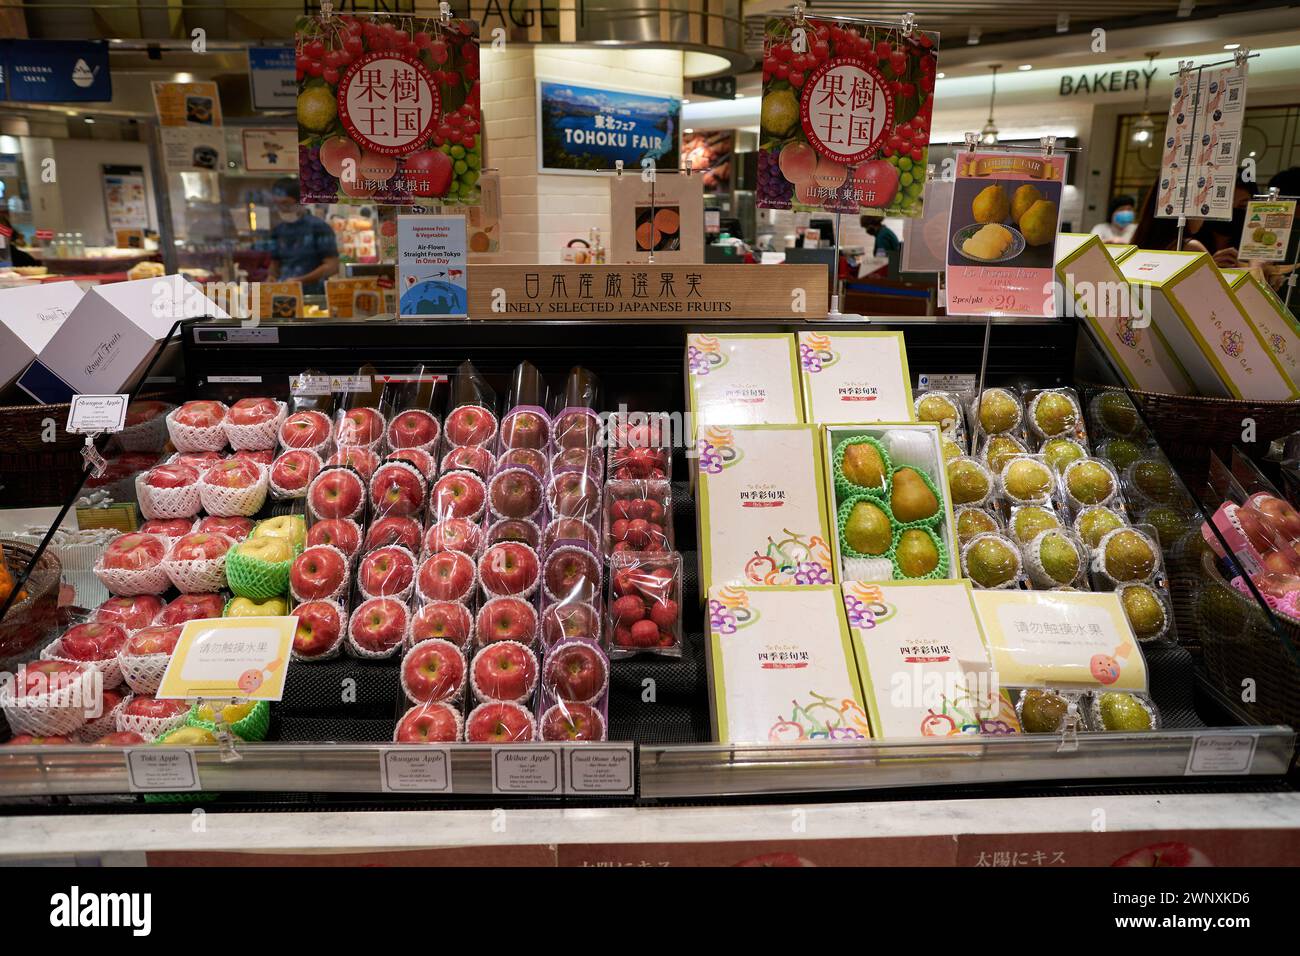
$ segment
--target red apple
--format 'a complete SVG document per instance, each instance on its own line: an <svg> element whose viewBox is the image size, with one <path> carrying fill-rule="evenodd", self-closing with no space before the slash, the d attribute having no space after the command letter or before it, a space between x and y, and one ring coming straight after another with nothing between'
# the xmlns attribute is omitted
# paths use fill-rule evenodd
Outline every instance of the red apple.
<svg viewBox="0 0 1300 956"><path fill-rule="evenodd" d="M340 593L347 580L348 566L346 557L340 550L324 545L307 548L295 558L291 567L289 577L290 588L295 598L301 601L313 601L332 597Z"/></svg>
<svg viewBox="0 0 1300 956"><path fill-rule="evenodd" d="M155 595L138 595L131 597L111 597L105 601L96 609L95 620L101 623L119 626L128 632L134 632L146 627L151 623L162 608L164 603L161 598Z"/></svg>
<svg viewBox="0 0 1300 956"><path fill-rule="evenodd" d="M536 412L524 410L509 413L502 422L500 431L502 446L506 448L517 448L540 449L545 447L549 441L550 425L546 418Z"/></svg>
<svg viewBox="0 0 1300 956"><path fill-rule="evenodd" d="M606 659L596 645L578 641L568 641L557 645L547 657L544 673L545 686L560 700L586 702L598 698L605 689L608 673Z"/></svg>
<svg viewBox="0 0 1300 956"><path fill-rule="evenodd" d="M222 534L229 536L237 542L244 540L251 532L254 523L251 518L240 516L210 516L202 519L195 530L199 532Z"/></svg>
<svg viewBox="0 0 1300 956"><path fill-rule="evenodd" d="M241 398L231 406L228 415L228 420L231 424L244 426L261 424L272 421L279 415L279 406L273 399L264 397Z"/></svg>
<svg viewBox="0 0 1300 956"><path fill-rule="evenodd" d="M155 622L160 625L178 625L193 620L220 618L224 609L225 599L222 594L182 594L160 612Z"/></svg>
<svg viewBox="0 0 1300 956"><path fill-rule="evenodd" d="M415 563L411 553L397 546L388 546L368 553L360 562L357 575L358 583L364 593L370 596L401 596L409 592L415 576Z"/></svg>
<svg viewBox="0 0 1300 956"><path fill-rule="evenodd" d="M206 561L222 557L236 542L231 538L222 534L203 532L193 532L178 539L171 549L169 559L173 561Z"/></svg>
<svg viewBox="0 0 1300 956"><path fill-rule="evenodd" d="M499 641L482 648L475 656L471 666L472 683L478 700L501 700L521 702L529 697L536 685L538 673L537 663L531 651L522 644L511 641Z"/></svg>
<svg viewBox="0 0 1300 956"><path fill-rule="evenodd" d="M652 602L650 608L650 619L664 632L670 632L677 624L680 619L680 610L677 602L666 598L661 598Z"/></svg>
<svg viewBox="0 0 1300 956"><path fill-rule="evenodd" d="M604 739L604 719L599 710L586 704L571 702L562 702L552 706L544 713L541 723L541 731L542 739L548 741L599 741Z"/></svg>
<svg viewBox="0 0 1300 956"><path fill-rule="evenodd" d="M566 638L583 638L598 642L600 635L599 615L593 605L582 603L561 603L548 606L542 613L541 624L544 643L549 647Z"/></svg>
<svg viewBox="0 0 1300 956"><path fill-rule="evenodd" d="M584 472L560 472L552 479L548 492L553 513L558 517L575 518L591 520L599 515L601 503L601 484L595 476Z"/></svg>
<svg viewBox="0 0 1300 956"><path fill-rule="evenodd" d="M238 489L251 488L259 482L263 473L263 468L254 462L235 458L230 458L214 464L203 474L203 481L210 485Z"/></svg>
<svg viewBox="0 0 1300 956"><path fill-rule="evenodd" d="M422 197L441 197L446 195L451 184L454 174L454 161L448 154L436 149L425 149L406 154L402 173L408 181L413 194Z"/></svg>
<svg viewBox="0 0 1300 956"><path fill-rule="evenodd" d="M379 455L368 447L361 445L340 446L325 464L329 466L335 466L344 465L357 471L365 481L369 482L379 462Z"/></svg>
<svg viewBox="0 0 1300 956"><path fill-rule="evenodd" d="M484 543L487 547L500 542L517 542L536 550L541 542L541 533L536 523L529 519L521 519L505 518L497 521L490 526L484 538Z"/></svg>
<svg viewBox="0 0 1300 956"><path fill-rule="evenodd" d="M224 404L214 401L191 401L185 403L172 414L172 418L176 423L196 428L209 428L220 425L225 418L228 410Z"/></svg>
<svg viewBox="0 0 1300 956"><path fill-rule="evenodd" d="M364 499L364 490L362 478L348 468L334 467L323 470L311 483L308 493L308 502L314 514L320 518L346 518L354 516L360 509Z"/></svg>
<svg viewBox="0 0 1300 956"><path fill-rule="evenodd" d="M554 429L556 445L561 448L587 450L594 447L601 427L599 417L583 411L578 411L563 414L556 420Z"/></svg>
<svg viewBox="0 0 1300 956"><path fill-rule="evenodd" d="M562 542L577 542L585 544L594 550L599 550L601 544L599 534L589 522L573 518L555 518L547 524L543 537L544 546L549 549Z"/></svg>
<svg viewBox="0 0 1300 956"><path fill-rule="evenodd" d="M87 672L87 665L63 660L36 660L20 666L17 675L17 681L14 689L17 697L41 696L53 691L76 686Z"/></svg>
<svg viewBox="0 0 1300 956"><path fill-rule="evenodd" d="M445 703L436 702L420 704L409 709L400 720L395 731L395 741L399 743L431 743L454 742L460 738L460 718L457 711Z"/></svg>
<svg viewBox="0 0 1300 956"><path fill-rule="evenodd" d="M171 519L154 519L144 522L139 529L140 533L156 535L169 538L177 538L189 533L193 525L193 518L173 518Z"/></svg>
<svg viewBox="0 0 1300 956"><path fill-rule="evenodd" d="M435 601L422 606L413 616L411 624L411 639L416 642L431 639L439 639L449 641L462 649L467 645L472 633L472 618L468 609L463 604L453 601Z"/></svg>
<svg viewBox="0 0 1300 956"><path fill-rule="evenodd" d="M157 465L148 472L144 480L146 485L153 488L166 489L185 487L198 483L199 472L189 464L178 463Z"/></svg>
<svg viewBox="0 0 1300 956"><path fill-rule="evenodd" d="M529 593L538 580L539 566L536 552L521 543L508 541L494 544L485 551L478 564L479 575L485 589L496 595L516 595Z"/></svg>
<svg viewBox="0 0 1300 956"><path fill-rule="evenodd" d="M541 508L543 493L541 482L537 475L525 469L516 467L498 473L490 480L488 498L494 513L502 517L513 518L529 518Z"/></svg>
<svg viewBox="0 0 1300 956"><path fill-rule="evenodd" d="M438 521L448 518L478 518L482 513L486 497L485 487L481 479L467 471L456 471L444 475L435 483L432 493L432 506L433 514Z"/></svg>
<svg viewBox="0 0 1300 956"><path fill-rule="evenodd" d="M438 439L439 427L437 419L427 411L412 409L400 413L393 418L389 424L387 435L388 444L392 449L410 448L430 445Z"/></svg>
<svg viewBox="0 0 1300 956"><path fill-rule="evenodd" d="M156 536L138 533L131 533L118 536L111 541L105 550L101 560L103 567L108 568L138 570L157 567L166 554L166 545L163 539Z"/></svg>
<svg viewBox="0 0 1300 956"><path fill-rule="evenodd" d="M92 622L74 626L64 633L58 643L58 655L71 660L87 662L97 660L105 660L115 656L126 643L127 635L125 629L116 625Z"/></svg>
<svg viewBox="0 0 1300 956"><path fill-rule="evenodd" d="M6 742L5 746L31 746L64 745L71 744L72 740L65 736L35 736L27 734L20 734L14 736Z"/></svg>
<svg viewBox="0 0 1300 956"><path fill-rule="evenodd" d="M422 532L420 525L414 518L396 515L391 515L377 519L370 525L365 538L365 550L369 551L384 547L396 545L403 547L415 554L420 550Z"/></svg>
<svg viewBox="0 0 1300 956"><path fill-rule="evenodd" d="M533 741L535 732L532 715L528 710L519 704L501 701L494 701L478 705L469 715L466 726L466 741L476 743L508 743Z"/></svg>
<svg viewBox="0 0 1300 956"><path fill-rule="evenodd" d="M370 500L376 512L385 515L409 516L418 513L423 504L425 496L425 483L414 467L401 463L387 463L377 469L370 483Z"/></svg>
<svg viewBox="0 0 1300 956"><path fill-rule="evenodd" d="M157 654L172 654L183 630L181 625L154 625L142 629L129 639L123 651L127 656L145 656Z"/></svg>
<svg viewBox="0 0 1300 956"><path fill-rule="evenodd" d="M429 527L424 536L424 548L427 554L445 550L457 551L470 555L476 554L482 541L481 527L469 519L459 518L449 518Z"/></svg>
<svg viewBox="0 0 1300 956"><path fill-rule="evenodd" d="M518 467L527 468L540 477L545 477L549 471L546 456L540 451L530 448L512 448L506 450L497 458L496 470L503 470L510 467Z"/></svg>
<svg viewBox="0 0 1300 956"><path fill-rule="evenodd" d="M230 457L234 459L248 461L269 468L275 459L275 452L270 449L238 449Z"/></svg>
<svg viewBox="0 0 1300 956"><path fill-rule="evenodd" d="M402 685L408 697L414 702L446 701L456 699L459 695L466 679L466 665L463 655L456 645L445 640L429 639L415 644L407 653L402 663L401 674Z"/></svg>
<svg viewBox="0 0 1300 956"><path fill-rule="evenodd" d="M502 641L511 641L531 645L535 638L537 626L537 615L532 605L522 599L510 597L502 597L489 600L480 609L477 616L477 638L480 644Z"/></svg>
<svg viewBox="0 0 1300 956"><path fill-rule="evenodd" d="M167 464L184 465L195 469L200 475L212 465L224 459L223 455L216 451L190 451L176 454Z"/></svg>
<svg viewBox="0 0 1300 956"><path fill-rule="evenodd" d="M137 733L126 731L119 731L107 734L94 741L93 746L129 747L143 745L147 743L146 739Z"/></svg>
<svg viewBox="0 0 1300 956"><path fill-rule="evenodd" d="M405 461L414 466L427 481L431 481L436 473L436 467L434 457L427 452L419 448L401 448L395 450L385 457L385 461Z"/></svg>
<svg viewBox="0 0 1300 956"><path fill-rule="evenodd" d="M177 699L158 699L150 695L138 695L126 704L123 713L138 717L163 719L179 716L189 710L190 706L189 701Z"/></svg>
<svg viewBox="0 0 1300 956"><path fill-rule="evenodd" d="M487 444L496 434L497 422L492 412L480 406L464 405L453 410L447 418L444 427L449 442L456 446L479 445Z"/></svg>
<svg viewBox="0 0 1300 956"><path fill-rule="evenodd" d="M1187 844L1176 842L1163 842L1136 849L1112 862L1111 867L1208 867L1214 865L1203 852Z"/></svg>
<svg viewBox="0 0 1300 956"><path fill-rule="evenodd" d="M332 603L325 601L311 601L299 605L291 613L297 620L293 646L294 651L303 657L315 657L327 652L336 645L342 633L344 623L340 609Z"/></svg>
<svg viewBox="0 0 1300 956"><path fill-rule="evenodd" d="M653 620L646 619L637 621L631 625L630 630L632 645L638 647L651 647L658 646L661 642L661 635L657 624Z"/></svg>
<svg viewBox="0 0 1300 956"><path fill-rule="evenodd" d="M398 600L386 597L376 597L364 601L353 611L349 623L349 634L354 643L364 650L376 653L390 651L402 642L406 629L408 613L405 604Z"/></svg>
<svg viewBox="0 0 1300 956"><path fill-rule="evenodd" d="M359 407L348 411L339 420L337 432L337 443L342 446L368 446L378 441L384 434L385 425L383 416L375 409L367 407Z"/></svg>
<svg viewBox="0 0 1300 956"><path fill-rule="evenodd" d="M577 546L566 546L557 549L547 556L544 574L547 590L552 598L558 601L591 601L600 590L601 576L601 563L589 552Z"/></svg>
<svg viewBox="0 0 1300 956"><path fill-rule="evenodd" d="M331 424L329 418L320 411L308 410L294 413L286 418L279 430L279 440L285 448L314 449L323 445L331 437Z"/></svg>
<svg viewBox="0 0 1300 956"><path fill-rule="evenodd" d="M126 694L115 688L104 688L101 693L100 708L100 716L109 715L125 698Z"/></svg>
<svg viewBox="0 0 1300 956"><path fill-rule="evenodd" d="M297 449L285 452L270 465L270 481L278 488L287 492L302 491L322 469L322 463L318 455L309 450Z"/></svg>
<svg viewBox="0 0 1300 956"><path fill-rule="evenodd" d="M551 462L551 468L554 473L575 472L591 475L598 482L602 476L603 466L600 456L595 450L582 447L562 449L553 456Z"/></svg>
<svg viewBox="0 0 1300 956"><path fill-rule="evenodd" d="M350 557L355 555L361 546L361 533L359 525L349 518L327 518L313 522L307 532L306 546L329 545L336 547Z"/></svg>
<svg viewBox="0 0 1300 956"><path fill-rule="evenodd" d="M485 478L489 475L495 464L495 458L489 450L481 446L463 446L452 448L443 458L441 468L444 473L460 469L472 471Z"/></svg>
<svg viewBox="0 0 1300 956"><path fill-rule="evenodd" d="M454 551L443 551L432 554L420 565L417 578L417 588L420 595L425 601L464 601L473 591L475 580L473 562L467 555Z"/></svg>

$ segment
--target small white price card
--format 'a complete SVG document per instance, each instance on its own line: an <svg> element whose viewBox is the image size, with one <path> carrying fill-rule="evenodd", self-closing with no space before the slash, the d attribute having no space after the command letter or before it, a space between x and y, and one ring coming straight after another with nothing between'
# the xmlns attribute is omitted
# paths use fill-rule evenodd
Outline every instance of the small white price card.
<svg viewBox="0 0 1300 956"><path fill-rule="evenodd" d="M126 749L125 754L130 791L137 792L199 791L201 787L194 751L182 748L149 747Z"/></svg>
<svg viewBox="0 0 1300 956"><path fill-rule="evenodd" d="M576 744L565 748L565 783L564 790L566 794L635 795L635 779L633 749L632 744L587 744Z"/></svg>
<svg viewBox="0 0 1300 956"><path fill-rule="evenodd" d="M453 792L450 748L420 744L411 746L386 749L381 754L381 784L383 792L403 792L448 793Z"/></svg>
<svg viewBox="0 0 1300 956"><path fill-rule="evenodd" d="M114 394L110 395L73 395L66 430L74 434L91 434L114 433L121 431L125 423L129 396L125 394Z"/></svg>
<svg viewBox="0 0 1300 956"><path fill-rule="evenodd" d="M562 793L560 751L558 747L547 747L528 744L517 746L493 746L492 751L492 792L498 794L558 794Z"/></svg>
<svg viewBox="0 0 1300 956"><path fill-rule="evenodd" d="M1197 735L1193 740L1185 775L1245 775L1250 772L1259 737L1254 734L1222 734L1208 733Z"/></svg>
<svg viewBox="0 0 1300 956"><path fill-rule="evenodd" d="M282 698L286 671L297 621L294 617L269 616L191 620L185 624L157 693L157 698L176 699L237 697L243 699L277 701Z"/></svg>

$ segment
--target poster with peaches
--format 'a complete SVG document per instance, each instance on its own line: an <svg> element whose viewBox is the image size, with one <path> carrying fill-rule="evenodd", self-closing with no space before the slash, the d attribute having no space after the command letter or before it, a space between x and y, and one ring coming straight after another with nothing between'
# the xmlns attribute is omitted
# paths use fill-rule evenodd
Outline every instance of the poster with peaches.
<svg viewBox="0 0 1300 956"><path fill-rule="evenodd" d="M635 174L610 177L611 222L610 263L617 264L646 262L652 252L656 263L669 264L698 264L703 262L703 180L701 176L669 173L660 173L648 182Z"/></svg>
<svg viewBox="0 0 1300 956"><path fill-rule="evenodd" d="M911 218L921 214L937 66L938 34L868 23L787 16L766 21L756 203L759 207L808 211L867 212Z"/></svg>

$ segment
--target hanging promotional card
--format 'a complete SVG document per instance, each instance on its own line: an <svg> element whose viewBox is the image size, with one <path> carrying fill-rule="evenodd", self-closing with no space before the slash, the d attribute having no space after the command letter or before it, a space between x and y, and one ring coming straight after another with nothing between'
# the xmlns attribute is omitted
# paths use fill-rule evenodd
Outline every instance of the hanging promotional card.
<svg viewBox="0 0 1300 956"><path fill-rule="evenodd" d="M798 334L805 421L823 424L913 420L914 414L903 332L849 331L813 332L801 330Z"/></svg>
<svg viewBox="0 0 1300 956"><path fill-rule="evenodd" d="M218 86L213 82L193 82L187 83L154 81L152 88L162 145L165 166L172 171L204 171L213 172L224 169L226 164L223 122Z"/></svg>
<svg viewBox="0 0 1300 956"><path fill-rule="evenodd" d="M404 215L397 218L397 286L400 318L463 317L467 315L466 240L466 226L464 216L446 216Z"/></svg>
<svg viewBox="0 0 1300 956"><path fill-rule="evenodd" d="M1237 173L1237 158L1245 106L1248 63L1243 58L1239 64L1216 69L1184 70L1176 77L1163 143L1162 163L1155 209L1157 217L1174 218L1183 215L1209 219L1231 219L1234 187Z"/></svg>
<svg viewBox="0 0 1300 956"><path fill-rule="evenodd" d="M1296 212L1297 200L1253 200L1248 203L1243 231L1238 247L1239 259L1246 261L1285 261Z"/></svg>
<svg viewBox="0 0 1300 956"><path fill-rule="evenodd" d="M291 127L282 128L272 127L246 127L241 130L242 150L245 170L249 172L293 174L297 167L298 145L297 130Z"/></svg>
<svg viewBox="0 0 1300 956"><path fill-rule="evenodd" d="M901 27L787 16L768 20L765 29L757 206L766 208L877 214L912 218L922 213L939 35L915 30L907 35Z"/></svg>
<svg viewBox="0 0 1300 956"><path fill-rule="evenodd" d="M903 247L900 267L903 272L938 273L945 271L946 255L948 244L948 228L954 185L952 180L935 179L927 183L924 208L920 217L904 220L902 238Z"/></svg>
<svg viewBox="0 0 1300 956"><path fill-rule="evenodd" d="M644 263L652 252L655 262L665 264L699 264L703 262L703 181L701 176L671 173L655 175L647 181L635 171L610 177L611 236L609 257L612 264Z"/></svg>
<svg viewBox="0 0 1300 956"><path fill-rule="evenodd" d="M384 15L304 17L298 19L295 44L298 67L296 108L298 121L300 198L303 203L429 204L423 200L468 204L479 202L478 180L483 159L479 101L479 24L471 20Z"/></svg>
<svg viewBox="0 0 1300 956"><path fill-rule="evenodd" d="M1053 271L1066 157L998 152L959 152L949 221L946 260L947 310L952 315L1054 316Z"/></svg>

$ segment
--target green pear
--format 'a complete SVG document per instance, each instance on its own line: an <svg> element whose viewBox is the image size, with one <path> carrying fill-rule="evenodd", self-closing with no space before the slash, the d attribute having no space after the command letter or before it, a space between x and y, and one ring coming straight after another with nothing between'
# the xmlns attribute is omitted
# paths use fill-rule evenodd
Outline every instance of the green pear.
<svg viewBox="0 0 1300 956"><path fill-rule="evenodd" d="M845 479L857 486L870 489L883 489L885 482L885 462L876 446L868 442L856 442L846 446L844 451L841 470Z"/></svg>
<svg viewBox="0 0 1300 956"><path fill-rule="evenodd" d="M849 547L860 554L874 556L885 553L889 548L892 541L892 528L888 515L878 506L868 501L859 501L852 508L845 524L844 535Z"/></svg>
<svg viewBox="0 0 1300 956"><path fill-rule="evenodd" d="M933 571L938 567L940 555L930 535L920 529L909 529L902 534L895 555L898 567L907 578L919 578Z"/></svg>
<svg viewBox="0 0 1300 956"><path fill-rule="evenodd" d="M925 519L935 515L939 509L938 500L918 472L909 467L901 467L894 472L891 496L891 509L896 519L903 523Z"/></svg>

